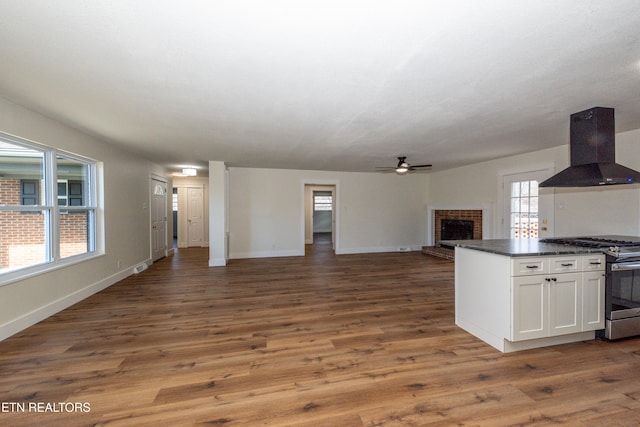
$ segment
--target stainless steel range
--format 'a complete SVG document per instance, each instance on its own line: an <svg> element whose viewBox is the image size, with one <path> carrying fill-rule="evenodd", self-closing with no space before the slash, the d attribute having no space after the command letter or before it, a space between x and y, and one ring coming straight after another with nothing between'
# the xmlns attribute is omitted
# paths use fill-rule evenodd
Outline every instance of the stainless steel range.
<svg viewBox="0 0 640 427"><path fill-rule="evenodd" d="M613 247L606 251L605 308L605 329L604 336L608 339L616 339L640 335L640 244L639 246Z"/></svg>
<svg viewBox="0 0 640 427"><path fill-rule="evenodd" d="M605 330L597 335L611 340L640 335L640 239L626 236L595 236L597 237L556 238L541 240L541 242L602 249L606 256L605 299Z"/></svg>

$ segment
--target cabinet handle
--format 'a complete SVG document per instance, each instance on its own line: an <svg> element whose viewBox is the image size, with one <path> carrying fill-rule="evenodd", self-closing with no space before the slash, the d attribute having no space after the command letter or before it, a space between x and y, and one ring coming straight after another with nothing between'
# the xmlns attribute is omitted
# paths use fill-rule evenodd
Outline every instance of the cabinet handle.
<svg viewBox="0 0 640 427"><path fill-rule="evenodd" d="M601 265L601 262L597 261L599 262L590 262L590 265Z"/></svg>
<svg viewBox="0 0 640 427"><path fill-rule="evenodd" d="M545 281L549 282L552 280L549 278L545 278Z"/></svg>
<svg viewBox="0 0 640 427"><path fill-rule="evenodd" d="M540 268L536 265L527 265L526 268L529 269L535 269Z"/></svg>
<svg viewBox="0 0 640 427"><path fill-rule="evenodd" d="M557 282L557 278L553 277L550 279L555 282L556 280Z"/></svg>
<svg viewBox="0 0 640 427"><path fill-rule="evenodd" d="M563 267L570 267L574 265L571 263L564 263L560 265Z"/></svg>

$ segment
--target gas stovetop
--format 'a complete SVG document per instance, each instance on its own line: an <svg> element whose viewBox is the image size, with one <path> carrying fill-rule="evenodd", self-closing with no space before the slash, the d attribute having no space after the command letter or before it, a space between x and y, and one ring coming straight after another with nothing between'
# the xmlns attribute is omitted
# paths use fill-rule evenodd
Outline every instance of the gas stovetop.
<svg viewBox="0 0 640 427"><path fill-rule="evenodd" d="M640 238L623 236L596 236L592 237L577 237L541 239L540 242L547 243L563 244L563 245L603 249L604 253L619 259L636 257L640 257Z"/></svg>
<svg viewBox="0 0 640 427"><path fill-rule="evenodd" d="M555 238L541 239L540 242L545 243L551 243L560 244L583 247L598 248L603 248L616 247L620 248L627 247L640 246L640 240L635 241L626 239L622 236L597 236L595 237L583 237Z"/></svg>

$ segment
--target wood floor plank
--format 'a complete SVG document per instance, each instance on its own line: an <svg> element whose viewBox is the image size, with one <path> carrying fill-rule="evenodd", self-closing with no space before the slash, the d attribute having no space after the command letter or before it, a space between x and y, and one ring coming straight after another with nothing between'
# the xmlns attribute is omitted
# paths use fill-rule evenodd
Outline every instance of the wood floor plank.
<svg viewBox="0 0 640 427"><path fill-rule="evenodd" d="M8 404L89 403L90 412L19 411L19 407L0 412L0 425L23 426L205 426L406 426L601 425L636 425L640 418L640 338L616 342L588 341L504 355L454 325L453 262L417 253L333 255L328 244L310 248L306 257L232 260L227 267L209 269L207 249L181 249L147 269L0 343L0 403Z"/></svg>

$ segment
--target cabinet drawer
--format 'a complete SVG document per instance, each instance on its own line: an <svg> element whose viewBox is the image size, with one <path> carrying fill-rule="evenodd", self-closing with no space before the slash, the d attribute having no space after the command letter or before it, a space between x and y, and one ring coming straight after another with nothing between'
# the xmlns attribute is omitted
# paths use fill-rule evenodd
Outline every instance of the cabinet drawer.
<svg viewBox="0 0 640 427"><path fill-rule="evenodd" d="M582 271L582 256L574 256L550 257L549 265L550 273L562 273L577 272Z"/></svg>
<svg viewBox="0 0 640 427"><path fill-rule="evenodd" d="M549 274L549 258L545 257L534 257L530 258L512 258L512 269L511 276L524 276L538 274Z"/></svg>
<svg viewBox="0 0 640 427"><path fill-rule="evenodd" d="M601 271L605 270L606 258L605 254L591 254L589 255L583 256L583 271Z"/></svg>

